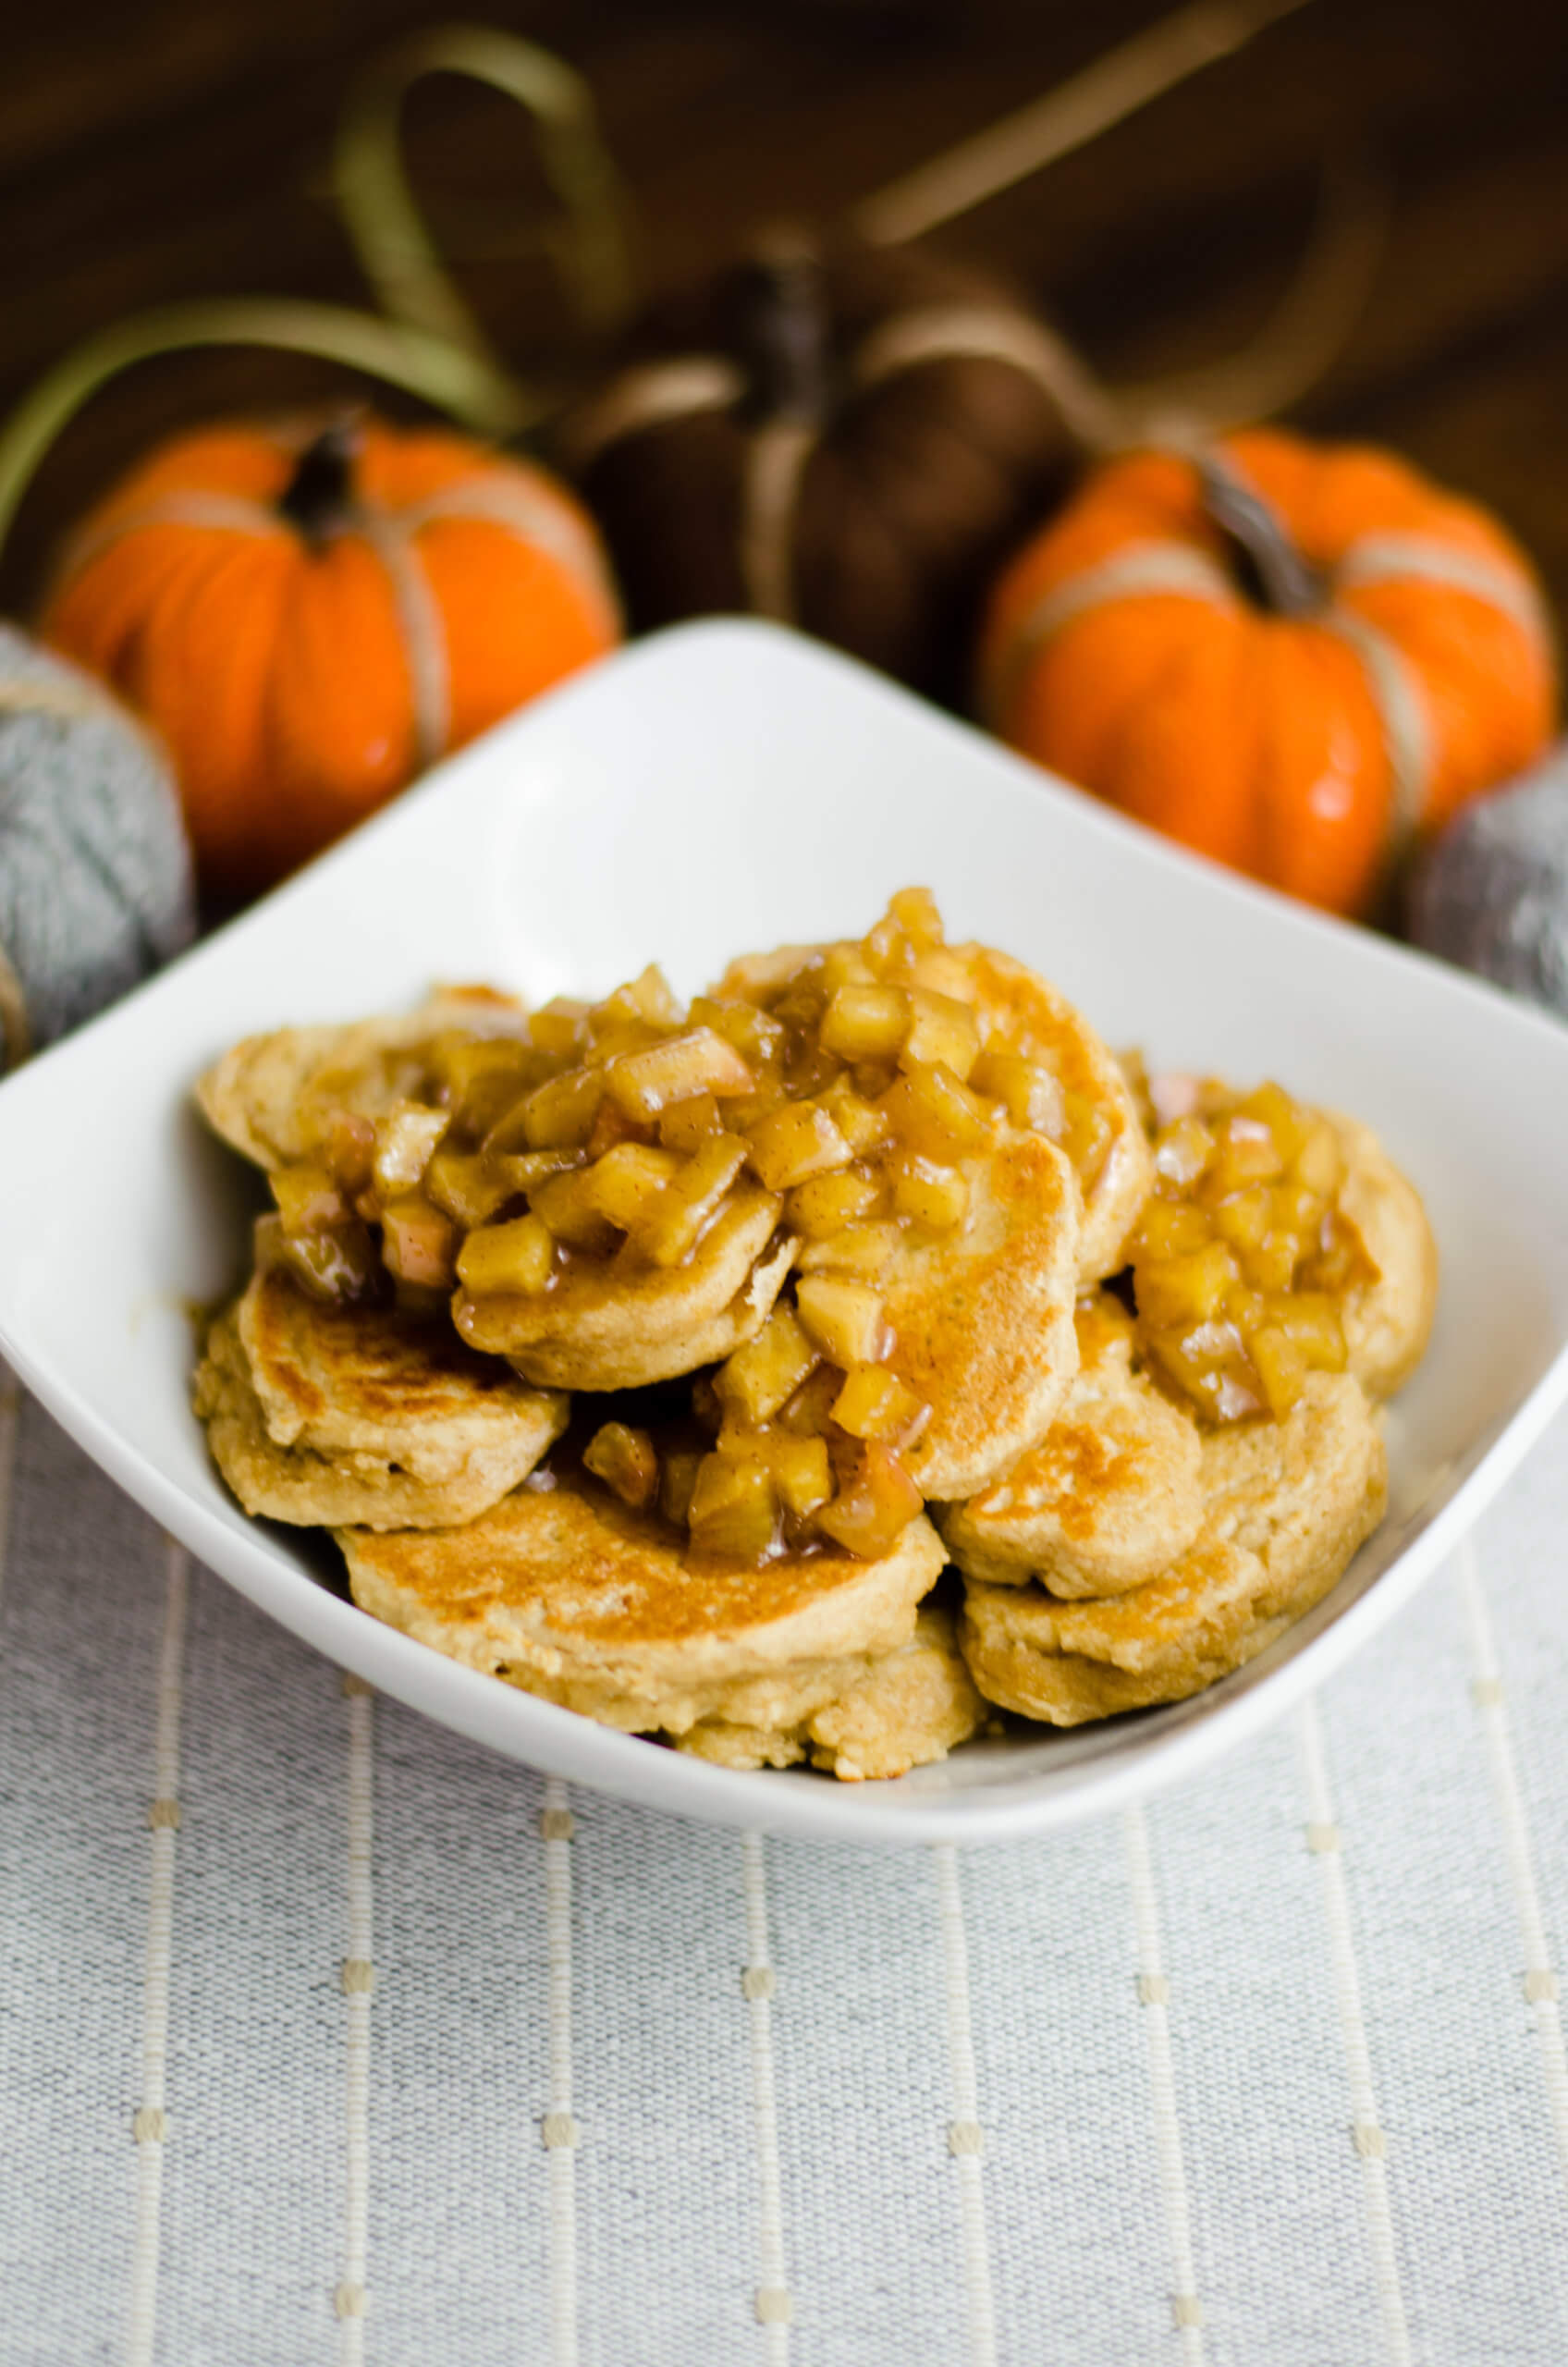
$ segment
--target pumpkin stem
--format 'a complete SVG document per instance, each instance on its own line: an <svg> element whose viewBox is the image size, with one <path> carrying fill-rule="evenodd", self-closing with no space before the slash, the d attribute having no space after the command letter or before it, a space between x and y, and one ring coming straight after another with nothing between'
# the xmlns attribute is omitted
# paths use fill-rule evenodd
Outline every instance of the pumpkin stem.
<svg viewBox="0 0 1568 2367"><path fill-rule="evenodd" d="M1287 618L1300 618L1322 607L1324 587L1320 574L1301 556L1272 507L1212 451L1198 461L1204 503L1210 518L1224 537L1245 592L1265 612Z"/></svg>
<svg viewBox="0 0 1568 2367"><path fill-rule="evenodd" d="M311 547L318 547L344 524L351 509L354 473L362 448L362 431L358 418L352 414L338 418L318 434L300 454L288 484L276 504L279 513L298 528Z"/></svg>
<svg viewBox="0 0 1568 2367"><path fill-rule="evenodd" d="M782 231L767 238L738 272L735 286L737 338L751 388L745 413L753 424L792 420L808 425L820 422L828 406L830 392L829 325L822 264L814 245L801 232Z"/></svg>

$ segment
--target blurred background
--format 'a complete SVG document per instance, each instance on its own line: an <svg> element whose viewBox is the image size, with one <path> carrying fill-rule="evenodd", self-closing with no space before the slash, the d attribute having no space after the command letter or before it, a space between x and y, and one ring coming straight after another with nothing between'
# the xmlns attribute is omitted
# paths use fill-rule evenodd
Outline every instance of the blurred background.
<svg viewBox="0 0 1568 2367"><path fill-rule="evenodd" d="M1219 357L1262 325L1310 236L1324 159L1345 150L1369 156L1385 182L1391 218L1374 290L1341 350L1290 416L1317 432L1384 441L1502 514L1538 561L1561 619L1568 603L1568 19L1532 0L1309 0L1253 42L1034 179L951 225L943 247L1010 271L1109 377L1141 377ZM0 98L0 271L6 295L0 401L8 404L74 340L127 313L178 299L268 292L362 304L369 297L331 204L332 128L358 65L441 14L418 0L73 0L13 19ZM501 1L474 14L554 48L589 77L632 203L639 278L650 289L703 271L758 219L794 212L829 215L1051 86L1162 12L1143 0L1086 7L1028 0L619 1ZM557 292L526 232L541 199L528 136L515 107L473 83L440 77L417 90L408 111L409 158L435 230L496 338L524 368L560 365L570 332ZM142 365L99 396L56 446L31 488L4 558L0 606L26 611L59 530L157 435L214 411L296 399L341 382L324 366L281 355L206 352Z"/></svg>

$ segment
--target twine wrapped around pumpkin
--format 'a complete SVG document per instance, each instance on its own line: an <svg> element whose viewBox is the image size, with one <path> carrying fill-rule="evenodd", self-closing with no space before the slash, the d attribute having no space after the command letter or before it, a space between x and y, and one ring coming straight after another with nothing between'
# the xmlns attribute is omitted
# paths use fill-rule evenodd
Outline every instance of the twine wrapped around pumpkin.
<svg viewBox="0 0 1568 2367"><path fill-rule="evenodd" d="M1461 807L1535 758L1554 730L1558 691L1550 620L1528 559L1497 521L1390 455L1257 428L1187 451L1144 451L1106 461L998 579L978 641L975 701L984 721L1023 753L1192 848L1309 901L1360 918L1384 914L1415 851Z"/></svg>
<svg viewBox="0 0 1568 2367"><path fill-rule="evenodd" d="M0 1025L4 1066L10 1068L129 988L188 943L193 927L191 872L172 775L153 741L89 676L0 626Z"/></svg>
<svg viewBox="0 0 1568 2367"><path fill-rule="evenodd" d="M974 603L1024 516L1060 495L1083 443L1109 431L1110 411L1069 350L996 283L913 249L876 250L851 239L822 240L778 234L714 282L652 309L622 373L568 421L561 449L611 544L631 614L645 629L698 613L745 610L797 624L891 674L936 689L954 690Z"/></svg>
<svg viewBox="0 0 1568 2367"><path fill-rule="evenodd" d="M174 776L161 749L92 677L0 626L0 1067L13 1064L132 985L187 942L192 930L191 865ZM331 305L241 298L170 306L110 325L67 354L24 398L0 433L0 542L42 458L78 409L115 374L153 356L199 346L252 344L324 358L421 396L439 411L487 435L514 434L538 417L548 400L487 355L472 318L451 301L394 323ZM545 170L566 209L552 246L570 299L584 322L602 328L618 316L626 273L612 177L585 85L557 59L529 47L458 29L383 62L367 80L361 102L390 140L407 80L435 66L495 79L534 117ZM358 178L350 158L340 187L347 211L368 205L387 232L387 291L406 292L405 264L418 280L423 227L377 174L374 143ZM557 512L521 470L497 462L485 516L510 498L518 533L557 524ZM591 548L582 566L592 579L587 596L608 619L613 603ZM421 755L445 742L431 695L421 705ZM255 858L223 884L254 886L273 861L259 835ZM313 841L303 824L277 861L297 859ZM592 543L568 506L563 533Z"/></svg>
<svg viewBox="0 0 1568 2367"><path fill-rule="evenodd" d="M618 637L617 602L592 529L573 499L538 471L450 433L394 432L365 420L349 431L341 408L325 420L221 426L175 439L135 469L67 544L44 609L45 636L152 716L170 752L205 894L227 904L270 885L405 784L411 775ZM153 355L203 345L251 344L321 356L416 394L452 414L521 422L533 399L466 347L416 328L317 304L240 299L168 308L113 325L68 353L31 391L0 433L0 540L4 537L40 459L77 410L116 373ZM345 545L363 550L359 605L336 605L339 629L360 627L365 646L336 650L319 629L343 583ZM312 728L311 669L324 654L336 657L349 711ZM169 535L184 536L188 597L172 622L165 607L151 630ZM264 583L259 601L240 585L231 631L207 593L241 553ZM292 635L305 649L287 701L276 695L276 650ZM509 558L470 587L476 540L488 536ZM443 602L416 542L427 531L443 536ZM386 650L400 646L370 697L364 647ZM562 630L540 632L539 604L561 586ZM472 626L460 651L446 637L454 601ZM452 566L452 537L460 538L469 565ZM283 586L290 554L307 560ZM112 581L111 615L95 591Z"/></svg>
<svg viewBox="0 0 1568 2367"><path fill-rule="evenodd" d="M1182 416L1213 426L1271 411L1314 378L1360 305L1380 238L1380 215L1361 177L1331 174L1326 223L1283 306L1251 349L1221 368L1133 390L1108 391L1023 297L994 278L945 262L913 241L1052 163L1259 33L1303 0L1193 0L1022 109L858 204L841 226L765 234L707 284L655 302L619 350L611 376L565 414L556 448L603 525L636 629L738 608L793 623L935 694L955 700L975 607L1004 550L1057 499L1076 462ZM339 197L366 273L398 319L462 338L493 373L506 367L446 273L409 189L400 154L396 102L422 72L472 73L536 106L542 90L537 54L506 37L440 29L400 52L350 102L338 148ZM571 234L577 251L619 255L606 174L595 166L573 184L591 202ZM586 104L577 88L554 100L567 113Z"/></svg>

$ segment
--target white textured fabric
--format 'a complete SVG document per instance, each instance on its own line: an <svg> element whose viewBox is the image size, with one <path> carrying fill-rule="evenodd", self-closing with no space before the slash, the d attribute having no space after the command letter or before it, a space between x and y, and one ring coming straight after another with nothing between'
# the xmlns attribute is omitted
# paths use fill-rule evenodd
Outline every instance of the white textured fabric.
<svg viewBox="0 0 1568 2367"><path fill-rule="evenodd" d="M0 1415L0 1471L15 1462L0 1608L0 2360L5 2366L682 2367L1115 2367L1161 2360L1216 2367L1560 2367L1568 2357L1568 2090L1557 1981L1568 1907L1568 1424L1552 1432L1462 1560L1303 1716L1185 1789L1066 1837L971 1853L859 1854L696 1829L545 1783L343 1680L180 1555L27 1404Z"/></svg>

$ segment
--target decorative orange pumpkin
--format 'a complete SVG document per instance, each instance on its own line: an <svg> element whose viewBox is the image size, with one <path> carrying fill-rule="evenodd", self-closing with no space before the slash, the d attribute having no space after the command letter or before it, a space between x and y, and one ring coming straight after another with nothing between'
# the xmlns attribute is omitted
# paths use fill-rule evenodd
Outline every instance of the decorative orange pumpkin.
<svg viewBox="0 0 1568 2367"><path fill-rule="evenodd" d="M448 432L400 431L370 419L219 426L181 436L152 454L83 524L67 553L42 619L44 638L111 682L157 730L173 756L203 886L219 899L243 898L274 882L388 800L423 768L607 648L619 637L618 603L594 529L575 501L547 474Z"/></svg>
<svg viewBox="0 0 1568 2367"><path fill-rule="evenodd" d="M1287 433L1242 432L1194 456L1146 451L1109 461L1007 569L990 597L979 653L979 705L987 722L1018 749L1184 844L1317 905L1360 915L1378 909L1413 842L1438 830L1464 803L1522 770L1550 741L1557 693L1550 638L1538 589L1524 554L1488 515L1378 450L1316 447Z"/></svg>

